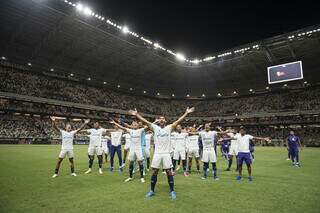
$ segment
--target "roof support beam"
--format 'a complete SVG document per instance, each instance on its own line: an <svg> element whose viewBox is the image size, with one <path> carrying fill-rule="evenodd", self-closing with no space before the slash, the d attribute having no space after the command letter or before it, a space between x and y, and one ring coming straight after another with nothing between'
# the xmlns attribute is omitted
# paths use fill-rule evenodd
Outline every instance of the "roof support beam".
<svg viewBox="0 0 320 213"><path fill-rule="evenodd" d="M79 35L81 36L75 37L77 38L71 40L65 47L66 48L62 48L62 49L53 60L52 64L54 65L61 64L62 61L65 60L66 57L69 51L73 50L76 46L76 45L80 40L86 36L85 30Z"/></svg>
<svg viewBox="0 0 320 213"><path fill-rule="evenodd" d="M264 48L265 51L264 51L269 62L269 63L274 64L276 60L276 59L269 48L266 46Z"/></svg>
<svg viewBox="0 0 320 213"><path fill-rule="evenodd" d="M53 38L57 35L64 26L72 17L65 16L58 21L57 25L52 28L47 34L42 37L37 45L36 45L31 54L31 60L34 60L39 54L42 48Z"/></svg>
<svg viewBox="0 0 320 213"><path fill-rule="evenodd" d="M16 29L12 35L11 36L9 40L6 44L7 44L5 48L5 54L8 54L9 48L15 45L13 45L18 37L22 34L23 34L24 30L27 25L26 23L28 22L31 14L31 10L28 10L24 16L21 19L17 25L13 28Z"/></svg>

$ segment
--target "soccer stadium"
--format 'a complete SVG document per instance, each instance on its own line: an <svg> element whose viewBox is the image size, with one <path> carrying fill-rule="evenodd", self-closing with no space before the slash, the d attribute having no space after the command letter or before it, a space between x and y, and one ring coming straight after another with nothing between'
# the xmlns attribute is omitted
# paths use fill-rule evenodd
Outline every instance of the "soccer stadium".
<svg viewBox="0 0 320 213"><path fill-rule="evenodd" d="M254 2L183 1L23 0L1 0L0 8L0 212L175 212L319 212L320 206L320 43L320 16L315 2Z"/></svg>

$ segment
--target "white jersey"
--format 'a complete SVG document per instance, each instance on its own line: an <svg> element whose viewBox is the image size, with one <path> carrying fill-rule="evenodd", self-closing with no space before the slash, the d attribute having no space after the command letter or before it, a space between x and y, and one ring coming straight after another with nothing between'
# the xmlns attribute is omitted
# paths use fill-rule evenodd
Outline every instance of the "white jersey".
<svg viewBox="0 0 320 213"><path fill-rule="evenodd" d="M117 131L115 132L111 132L111 143L113 146L117 146L121 145L122 131Z"/></svg>
<svg viewBox="0 0 320 213"><path fill-rule="evenodd" d="M238 145L238 144L237 140L231 140L231 142L230 146L233 147L237 147ZM227 133L227 135L231 138L232 138L239 134L238 132L237 134L231 133Z"/></svg>
<svg viewBox="0 0 320 213"><path fill-rule="evenodd" d="M151 141L153 134L146 134L145 137L145 149L150 149L151 145Z"/></svg>
<svg viewBox="0 0 320 213"><path fill-rule="evenodd" d="M102 135L106 133L106 129L102 128L97 129L93 128L86 131L89 133L90 133L89 138L90 139L89 142L89 147L97 147L95 146L101 147L102 145Z"/></svg>
<svg viewBox="0 0 320 213"><path fill-rule="evenodd" d="M217 135L217 132L215 131L203 131L199 133L200 136L202 141L203 147L203 149L208 149L214 147L214 142Z"/></svg>
<svg viewBox="0 0 320 213"><path fill-rule="evenodd" d="M170 125L168 125L163 128L155 124L152 124L152 128L154 133L154 135L155 153L160 154L169 154L171 150L171 134L172 126Z"/></svg>
<svg viewBox="0 0 320 213"><path fill-rule="evenodd" d="M70 150L73 149L73 145L74 135L76 132L77 131L72 131L68 132L63 130L60 130L62 139L62 144L61 149L66 149Z"/></svg>
<svg viewBox="0 0 320 213"><path fill-rule="evenodd" d="M250 143L250 139L251 141L254 137L250 135L246 134L242 136L241 134L238 134L234 137L237 139L238 145L238 152L249 153L250 153L249 145Z"/></svg>
<svg viewBox="0 0 320 213"><path fill-rule="evenodd" d="M103 136L101 140L102 146L107 146L108 142L110 139L111 138L107 136Z"/></svg>
<svg viewBox="0 0 320 213"><path fill-rule="evenodd" d="M131 140L130 143L130 150L142 150L143 143L144 143L143 139L143 135L145 130L144 128L139 128L141 129L125 129L129 132Z"/></svg>
<svg viewBox="0 0 320 213"><path fill-rule="evenodd" d="M188 138L188 133L182 133L184 132L178 133L179 132L174 132L171 136L173 140L172 141L175 145L174 144L175 150L184 151L186 148L187 136Z"/></svg>
<svg viewBox="0 0 320 213"><path fill-rule="evenodd" d="M130 147L131 137L129 133L125 133L127 134L123 134L123 136L125 140L125 145L129 147Z"/></svg>
<svg viewBox="0 0 320 213"><path fill-rule="evenodd" d="M194 149L199 149L199 136L197 135L191 135L193 136L188 136L187 145L187 146L189 150Z"/></svg>

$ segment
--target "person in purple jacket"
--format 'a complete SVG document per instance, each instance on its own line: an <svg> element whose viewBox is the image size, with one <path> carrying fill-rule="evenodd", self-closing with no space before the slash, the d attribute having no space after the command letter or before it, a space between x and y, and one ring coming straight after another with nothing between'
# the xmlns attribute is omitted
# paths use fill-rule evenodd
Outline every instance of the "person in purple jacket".
<svg viewBox="0 0 320 213"><path fill-rule="evenodd" d="M291 130L289 136L287 138L287 146L289 150L291 156L292 164L293 166L300 167L299 156L299 146L302 150L301 141L300 143L300 138L297 136L295 134L293 130Z"/></svg>

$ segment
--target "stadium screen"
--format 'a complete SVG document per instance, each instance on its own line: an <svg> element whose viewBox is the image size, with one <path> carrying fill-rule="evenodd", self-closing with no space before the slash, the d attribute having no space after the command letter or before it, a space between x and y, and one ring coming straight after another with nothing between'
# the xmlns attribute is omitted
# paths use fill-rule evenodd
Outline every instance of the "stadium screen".
<svg viewBox="0 0 320 213"><path fill-rule="evenodd" d="M295 61L297 62L288 63L274 66L268 67L268 80L269 84L271 84L283 82L296 80L301 79L303 79L303 77L302 62L300 61Z"/></svg>

